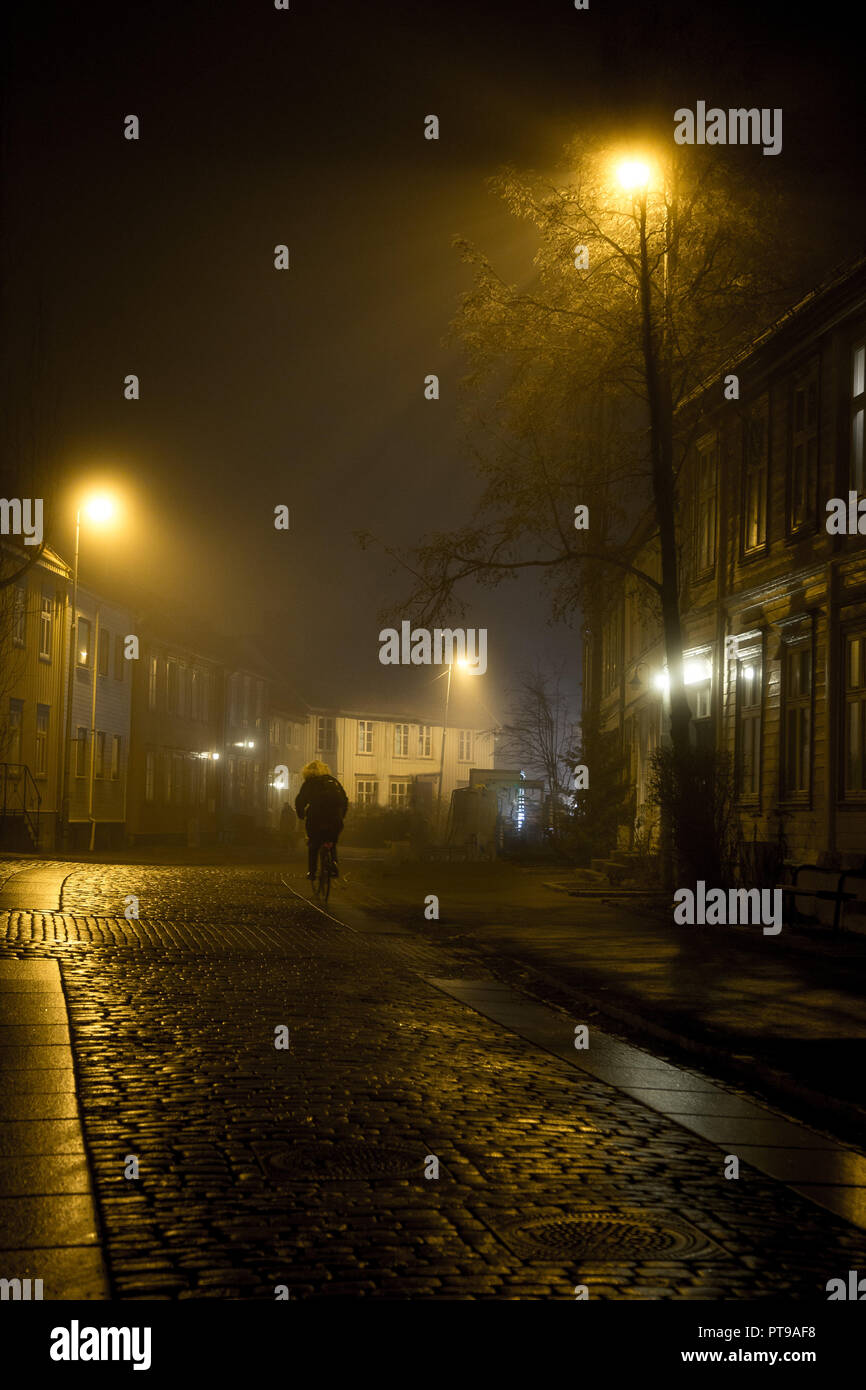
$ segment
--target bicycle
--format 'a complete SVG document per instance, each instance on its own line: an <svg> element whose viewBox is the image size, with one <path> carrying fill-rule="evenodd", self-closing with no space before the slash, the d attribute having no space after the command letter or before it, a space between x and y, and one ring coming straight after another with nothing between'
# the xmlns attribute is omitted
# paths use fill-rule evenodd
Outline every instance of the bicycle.
<svg viewBox="0 0 866 1390"><path fill-rule="evenodd" d="M331 879L338 875L333 853L333 842L326 842L321 845L319 856L318 876L315 882L315 893L324 902L328 901Z"/></svg>

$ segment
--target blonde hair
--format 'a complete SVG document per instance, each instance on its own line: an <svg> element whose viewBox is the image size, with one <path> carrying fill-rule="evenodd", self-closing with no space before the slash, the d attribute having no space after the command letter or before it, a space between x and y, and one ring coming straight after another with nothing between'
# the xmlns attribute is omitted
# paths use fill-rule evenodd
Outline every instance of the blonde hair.
<svg viewBox="0 0 866 1390"><path fill-rule="evenodd" d="M330 775L330 769L327 764L319 760L314 759L305 765L302 770L302 777L305 779L316 776L326 776Z"/></svg>

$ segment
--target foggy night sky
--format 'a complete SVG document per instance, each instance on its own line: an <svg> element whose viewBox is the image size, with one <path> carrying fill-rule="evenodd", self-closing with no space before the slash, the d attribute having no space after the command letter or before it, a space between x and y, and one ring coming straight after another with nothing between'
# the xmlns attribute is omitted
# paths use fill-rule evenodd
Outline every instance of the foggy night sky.
<svg viewBox="0 0 866 1390"><path fill-rule="evenodd" d="M459 355L441 344L469 278L450 242L459 233L477 243L511 280L527 275L534 244L483 185L503 162L544 169L581 126L625 136L649 109L695 105L783 107L784 147L775 159L750 150L762 176L790 192L796 237L811 239L824 266L863 247L862 59L844 20L832 6L797 14L780 6L627 5L598 0L579 13L569 0L416 4L295 1L287 14L266 0L206 4L12 5L5 34L4 204L12 285L3 332L28 342L42 295L47 393L58 397L54 442L58 472L67 485L103 469L129 500L124 532L83 541L82 582L133 582L231 632L264 631L303 694L314 694L313 671L330 678L349 672L344 703L405 674L378 666L378 608L407 585L389 577L388 562L352 538L362 528L400 546L467 518L478 490L458 411ZM577 681L578 630L545 628L546 611L531 579L476 592L465 624L489 628L490 666L483 698L499 712L502 692L536 656L568 657ZM289 533L273 530L273 507L282 502L292 510ZM139 142L123 140L123 117L132 112L142 121ZM142 400L123 401L123 377L140 376ZM273 270L273 246L290 247L291 270ZM423 140L423 117L440 116L440 141ZM51 538L71 560L70 533L51 523ZM424 401L423 379L439 374L441 400Z"/></svg>

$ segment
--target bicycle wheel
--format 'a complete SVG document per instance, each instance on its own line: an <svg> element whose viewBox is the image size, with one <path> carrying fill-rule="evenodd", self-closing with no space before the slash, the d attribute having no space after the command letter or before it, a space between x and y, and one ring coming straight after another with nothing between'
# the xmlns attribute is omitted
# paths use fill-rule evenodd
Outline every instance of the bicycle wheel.
<svg viewBox="0 0 866 1390"><path fill-rule="evenodd" d="M327 902L329 897L331 879L333 870L330 844L321 846L319 862L319 871L317 883L317 892L323 902Z"/></svg>

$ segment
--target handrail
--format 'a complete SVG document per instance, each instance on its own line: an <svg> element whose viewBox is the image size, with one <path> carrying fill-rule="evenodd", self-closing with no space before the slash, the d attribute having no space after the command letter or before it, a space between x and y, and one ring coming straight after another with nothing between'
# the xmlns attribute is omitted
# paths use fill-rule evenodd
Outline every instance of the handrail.
<svg viewBox="0 0 866 1390"><path fill-rule="evenodd" d="M42 795L28 765L21 763L0 762L0 774L3 786L2 817L6 818L7 814L20 814L32 839L34 846L38 846ZM11 811L8 807L8 791L10 784L18 794L19 807L14 800ZM31 800L35 797L35 809Z"/></svg>

